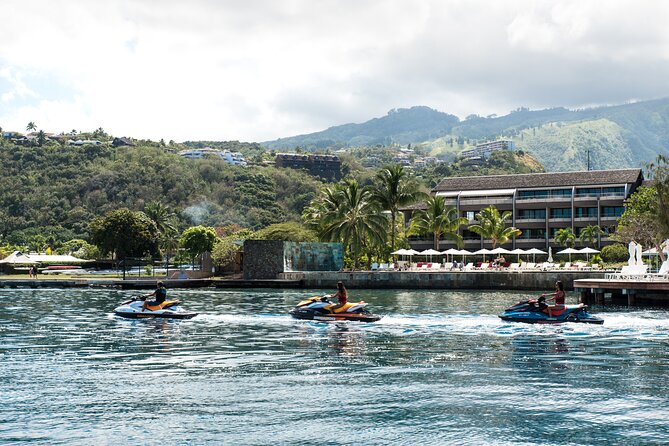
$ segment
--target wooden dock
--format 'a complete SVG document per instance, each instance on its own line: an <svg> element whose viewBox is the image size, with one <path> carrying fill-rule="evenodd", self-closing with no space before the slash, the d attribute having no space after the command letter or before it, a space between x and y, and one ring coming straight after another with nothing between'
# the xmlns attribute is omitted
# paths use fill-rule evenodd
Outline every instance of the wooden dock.
<svg viewBox="0 0 669 446"><path fill-rule="evenodd" d="M641 302L662 305L669 305L669 281L657 279L616 279L596 278L576 279L573 286L576 292L580 293L581 301L585 303L593 302L600 303L604 303L606 298L610 296L611 300L615 303L626 303L630 306L634 306Z"/></svg>

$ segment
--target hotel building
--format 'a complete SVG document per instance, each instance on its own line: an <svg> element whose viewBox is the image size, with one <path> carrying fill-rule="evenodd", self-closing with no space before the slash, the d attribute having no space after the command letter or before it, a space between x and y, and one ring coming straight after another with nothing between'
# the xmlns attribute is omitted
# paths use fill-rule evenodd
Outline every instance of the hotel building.
<svg viewBox="0 0 669 446"><path fill-rule="evenodd" d="M493 205L502 212L511 211L512 215L509 224L521 230L522 234L503 246L508 249L520 248L524 249L535 248L546 250L550 247L563 249L556 244L554 238L556 231L563 228L571 228L578 239L582 227L597 225L605 232L596 243L598 248L614 242L609 237L624 209L624 202L644 180L641 169L611 170L487 176L453 177L444 179L432 190L432 194L445 197L446 204L456 208L459 216L467 218L469 225L476 224L475 215L483 208ZM464 249L475 250L491 247L490 241L484 241L481 237L462 226L460 232L464 239ZM409 238L412 248L420 251L434 247L431 235ZM425 206L422 204L403 210L407 223L415 210ZM440 249L444 250L456 246L451 240L440 240Z"/></svg>

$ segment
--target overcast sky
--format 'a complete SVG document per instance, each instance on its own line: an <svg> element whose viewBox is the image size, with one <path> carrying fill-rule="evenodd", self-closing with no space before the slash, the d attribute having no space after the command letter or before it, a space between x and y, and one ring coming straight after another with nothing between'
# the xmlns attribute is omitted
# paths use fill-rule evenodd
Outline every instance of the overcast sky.
<svg viewBox="0 0 669 446"><path fill-rule="evenodd" d="M46 132L89 131L102 127L113 135L155 139L261 141L322 130L326 127L384 116L389 109L423 105L460 116L503 114L521 106L533 109L557 106L574 108L664 97L669 96L669 2L634 0L568 1L502 0L229 0L0 0L0 128L24 132L30 120Z"/></svg>

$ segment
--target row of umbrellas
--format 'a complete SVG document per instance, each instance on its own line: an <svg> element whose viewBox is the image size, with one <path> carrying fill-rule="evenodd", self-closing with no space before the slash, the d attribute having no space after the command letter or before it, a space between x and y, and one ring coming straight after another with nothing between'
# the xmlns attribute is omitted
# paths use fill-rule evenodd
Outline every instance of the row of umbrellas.
<svg viewBox="0 0 669 446"><path fill-rule="evenodd" d="M408 256L419 255L428 256L441 255L490 255L515 254L519 256L532 254L532 256L549 254L549 261L552 261L552 249L549 247L549 253L536 248L532 248L527 250L519 249L510 250L499 247L491 250L484 248L473 252L463 249L460 250L452 248L445 251L439 251L432 249L422 251L418 251L411 249L400 249L390 254ZM556 253L559 254L569 254L571 259L571 254L585 254L589 257L590 254L598 253L601 251L587 247L579 250L572 248L568 248Z"/></svg>

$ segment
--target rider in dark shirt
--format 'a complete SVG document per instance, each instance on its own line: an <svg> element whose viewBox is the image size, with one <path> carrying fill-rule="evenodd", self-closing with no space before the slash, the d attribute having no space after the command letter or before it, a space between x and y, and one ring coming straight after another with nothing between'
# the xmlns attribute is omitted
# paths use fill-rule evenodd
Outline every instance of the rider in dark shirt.
<svg viewBox="0 0 669 446"><path fill-rule="evenodd" d="M155 295L155 300L145 300L142 307L142 311L146 310L150 306L154 306L162 304L166 300L167 292L165 286L163 282L157 282L157 289L152 293L141 296L147 298Z"/></svg>

